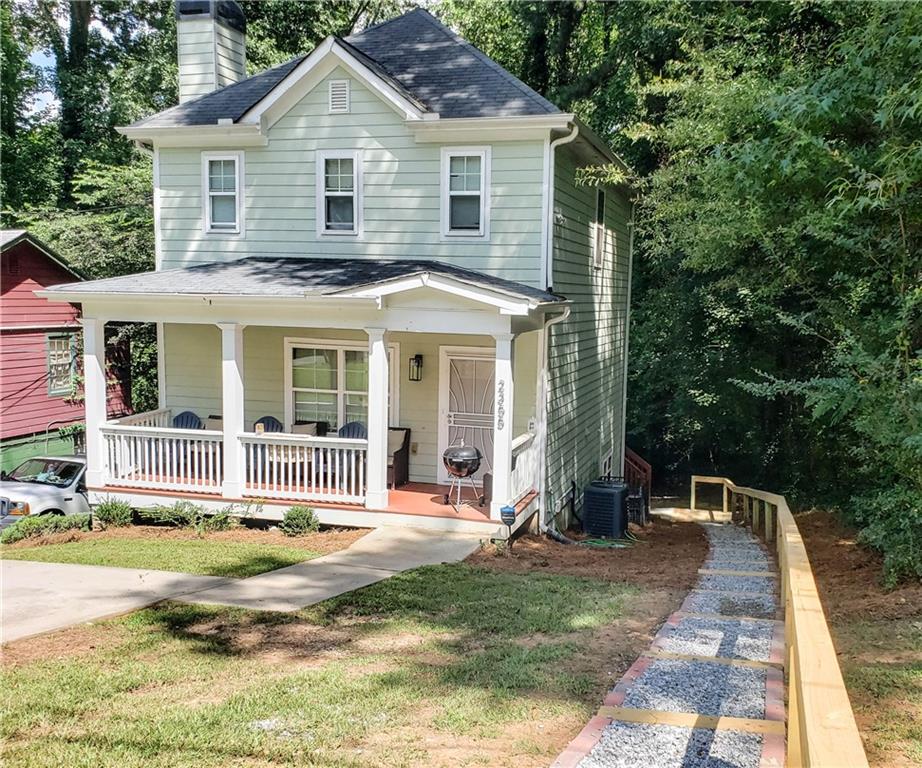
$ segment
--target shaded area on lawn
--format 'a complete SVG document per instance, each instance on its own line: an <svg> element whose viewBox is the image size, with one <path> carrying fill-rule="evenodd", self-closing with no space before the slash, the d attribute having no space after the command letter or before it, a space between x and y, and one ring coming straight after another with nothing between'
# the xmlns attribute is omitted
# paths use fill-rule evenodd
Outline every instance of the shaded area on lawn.
<svg viewBox="0 0 922 768"><path fill-rule="evenodd" d="M892 591L883 588L883 564L880 556L857 543L856 534L829 512L814 511L797 516L797 523L804 539L831 629L848 691L871 764L893 766L922 765L922 583L905 583Z"/></svg>
<svg viewBox="0 0 922 768"><path fill-rule="evenodd" d="M422 567L295 614L273 614L195 605L165 604L92 627L82 627L6 647L3 691L8 709L3 732L9 764L32 766L70 765L162 767L289 764L320 766L366 766L545 765L582 726L603 693L641 651L664 616L677 607L682 591L641 589L631 583L553 573L511 573L489 566L505 559L486 555L483 565L459 564ZM665 564L668 547L652 544L648 554ZM612 550L603 555L617 560L625 550ZM56 659L63 644L71 651Z"/></svg>
<svg viewBox="0 0 922 768"><path fill-rule="evenodd" d="M348 546L363 535L366 531L329 531L290 539L276 532L242 529L221 532L212 532L199 536L188 530L146 526L133 526L94 532L70 532L2 546L2 558L8 559L160 570L202 575L244 578L311 559Z"/></svg>

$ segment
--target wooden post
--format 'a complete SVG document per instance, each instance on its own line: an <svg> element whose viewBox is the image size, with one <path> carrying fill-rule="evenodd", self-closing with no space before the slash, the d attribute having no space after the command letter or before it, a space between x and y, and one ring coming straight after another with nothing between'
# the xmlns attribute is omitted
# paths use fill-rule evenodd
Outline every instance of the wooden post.
<svg viewBox="0 0 922 768"><path fill-rule="evenodd" d="M696 506L696 479L694 475L692 475L691 480L690 505L691 512L695 512Z"/></svg>
<svg viewBox="0 0 922 768"><path fill-rule="evenodd" d="M101 487L105 484L105 454L102 437L101 428L107 417L105 365L105 321L93 318L85 318L81 321L83 328L84 360L84 401L86 425L85 430L87 471L85 481L88 488Z"/></svg>
<svg viewBox="0 0 922 768"><path fill-rule="evenodd" d="M723 509L724 519L726 519L728 513L729 507L729 497L731 492L725 481L722 485L723 491Z"/></svg>
<svg viewBox="0 0 922 768"><path fill-rule="evenodd" d="M366 508L383 510L387 508L389 499L387 484L388 397L389 368L383 328L366 328L369 340L368 365L368 433L366 489Z"/></svg>
<svg viewBox="0 0 922 768"><path fill-rule="evenodd" d="M222 493L225 498L241 498L245 479L244 452L239 438L244 429L243 325L236 323L218 323L222 336L222 408L223 442L223 482Z"/></svg>
<svg viewBox="0 0 922 768"><path fill-rule="evenodd" d="M512 334L495 334L496 347L495 358L494 395L494 430L492 499L490 513L491 519L497 520L501 519L500 509L511 502L512 449L513 431L513 398L514 378L513 363L514 347Z"/></svg>

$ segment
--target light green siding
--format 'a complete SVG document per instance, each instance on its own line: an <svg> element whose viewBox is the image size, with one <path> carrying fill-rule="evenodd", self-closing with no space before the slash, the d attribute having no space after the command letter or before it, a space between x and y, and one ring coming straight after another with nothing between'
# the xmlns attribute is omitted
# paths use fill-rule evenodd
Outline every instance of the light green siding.
<svg viewBox="0 0 922 768"><path fill-rule="evenodd" d="M339 68L301 100L269 130L269 145L245 150L245 236L202 232L201 149L160 148L160 212L163 268L257 255L323 256L436 259L537 286L540 280L543 142L537 140L502 142L492 145L490 241L443 242L440 232L440 145L417 143L401 117L358 81L351 77L351 112L340 114L327 114L327 80L349 77ZM317 235L315 213L315 153L319 149L363 149L364 197L364 235L360 238L322 238Z"/></svg>
<svg viewBox="0 0 922 768"><path fill-rule="evenodd" d="M416 450L410 457L410 480L418 482L435 482L440 459L438 450L439 346L474 346L493 347L494 339L482 336L411 333L392 333L387 336L388 343L398 344L399 359L391 363L396 367L399 404L399 418L392 412L391 425L409 427ZM221 413L220 331L214 326L166 324L164 328L166 387L166 404L175 413L190 409L202 418ZM259 327L253 326L244 330L244 354L245 424L249 430L255 420L270 414L284 422L285 366L284 342L286 338L367 341L367 335L360 332L325 329ZM534 414L535 347L533 334L526 334L516 356L515 422L517 434ZM423 355L423 375L421 382L410 382L408 359L417 354Z"/></svg>
<svg viewBox="0 0 922 768"><path fill-rule="evenodd" d="M548 419L548 493L555 512L574 480L578 489L599 475L603 459L611 453L617 464L623 439L622 425L624 354L628 298L629 236L630 204L625 194L612 188L606 188L605 218L607 233L602 269L593 268L590 245L597 189L574 184L577 162L570 150L561 148L556 155L553 272L553 289L572 301L572 311L568 321L552 327L549 354L550 393ZM620 475L620 468L614 465L613 472Z"/></svg>

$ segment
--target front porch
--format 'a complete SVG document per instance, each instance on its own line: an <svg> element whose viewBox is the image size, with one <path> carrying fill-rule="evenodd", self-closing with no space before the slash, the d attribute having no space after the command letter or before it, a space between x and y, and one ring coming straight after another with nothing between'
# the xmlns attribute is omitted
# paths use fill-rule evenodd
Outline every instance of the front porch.
<svg viewBox="0 0 922 768"><path fill-rule="evenodd" d="M336 301L286 297L160 296L97 295L84 300L85 332L88 486L96 496L118 495L141 507L191 497L212 508L240 503L268 518L279 518L292 503L309 503L326 524L355 525L403 524L502 533L501 509L513 506L521 520L536 508L543 462L543 365L544 311L470 286L437 289L429 277L372 290L366 287ZM101 342L106 321L157 321L160 352L160 409L107 422L99 402L105 364ZM442 450L459 442L476 445L484 455L475 490L465 483L465 503L458 509L443 502L449 478L441 462Z"/></svg>

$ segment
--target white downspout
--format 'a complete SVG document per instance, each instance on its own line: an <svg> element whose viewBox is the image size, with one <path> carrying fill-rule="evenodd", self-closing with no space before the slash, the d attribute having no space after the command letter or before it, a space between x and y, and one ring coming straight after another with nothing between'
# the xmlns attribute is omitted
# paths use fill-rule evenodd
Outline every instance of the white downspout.
<svg viewBox="0 0 922 768"><path fill-rule="evenodd" d="M570 306L565 306L562 313L546 321L543 327L540 364L541 378L540 399L541 417L538 437L541 455L538 489L538 499L540 507L539 518L539 532L545 533L548 527L547 522L549 518L546 500L547 472L547 449L549 393L548 348L551 326L563 322L570 316L571 310Z"/></svg>
<svg viewBox="0 0 922 768"><path fill-rule="evenodd" d="M625 317L623 355L623 384L622 399L620 461L621 472L624 473L624 462L626 450L626 411L628 380L628 365L629 343L631 311L632 271L633 264L634 248L635 212L636 204L631 202L631 217L629 225L629 241L627 287L627 303Z"/></svg>
<svg viewBox="0 0 922 768"><path fill-rule="evenodd" d="M544 150L543 197L544 204L542 228L543 229L541 271L541 286L546 288L551 286L553 278L553 232L555 151L558 146L574 141L579 133L579 125L574 123L570 133L553 141L545 141Z"/></svg>
<svg viewBox="0 0 922 768"><path fill-rule="evenodd" d="M541 533L547 532L548 511L546 502L547 472L547 431L549 396L548 346L550 339L550 326L563 322L570 316L571 310L570 306L565 306L563 313L546 321L543 327L540 364L538 369L541 375L539 439L541 461L540 465L538 497L540 507L539 516L539 529ZM579 126L575 122L569 134L545 143L543 189L544 209L543 214L542 263L542 286L550 289L553 278L554 205L555 151L557 147L574 141L579 133Z"/></svg>

